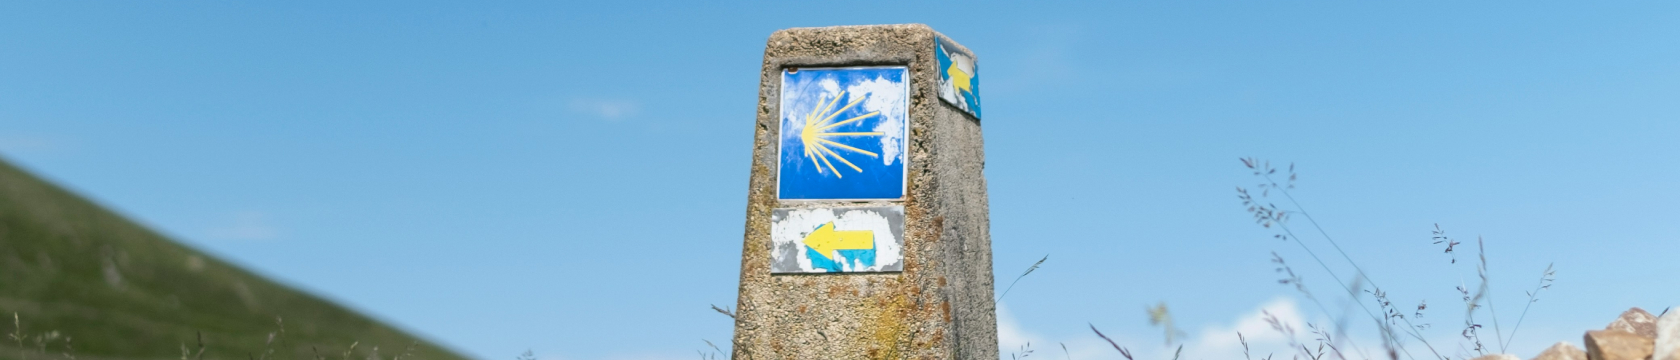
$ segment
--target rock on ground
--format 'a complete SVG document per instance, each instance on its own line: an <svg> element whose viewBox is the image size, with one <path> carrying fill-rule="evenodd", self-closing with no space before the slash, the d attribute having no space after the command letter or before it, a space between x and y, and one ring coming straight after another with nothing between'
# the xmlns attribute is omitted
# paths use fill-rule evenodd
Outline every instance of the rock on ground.
<svg viewBox="0 0 1680 360"><path fill-rule="evenodd" d="M1650 357L1652 353L1654 340L1631 332L1616 330L1597 330L1588 332L1584 335L1587 357L1591 360L1644 360Z"/></svg>
<svg viewBox="0 0 1680 360"><path fill-rule="evenodd" d="M1567 342L1558 342L1542 352L1532 360L1587 360L1587 356L1585 352L1579 349Z"/></svg>
<svg viewBox="0 0 1680 360"><path fill-rule="evenodd" d="M1656 322L1657 318L1641 308L1633 307L1621 314L1618 319L1608 325L1604 330L1618 330L1633 333L1642 336L1655 339L1656 335Z"/></svg>
<svg viewBox="0 0 1680 360"><path fill-rule="evenodd" d="M1680 360L1680 313L1671 311L1666 313L1660 318L1656 322L1654 350L1652 360Z"/></svg>

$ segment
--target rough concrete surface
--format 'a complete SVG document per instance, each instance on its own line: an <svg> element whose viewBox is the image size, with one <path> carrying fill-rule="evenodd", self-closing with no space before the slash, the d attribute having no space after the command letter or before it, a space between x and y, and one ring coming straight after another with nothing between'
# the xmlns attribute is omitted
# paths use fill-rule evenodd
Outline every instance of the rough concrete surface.
<svg viewBox="0 0 1680 360"><path fill-rule="evenodd" d="M785 29L774 33L767 42L761 74L733 350L734 359L998 359L987 197L980 121L938 100L934 41L939 34L922 24ZM770 267L772 209L836 206L888 206L897 201L777 201L776 190L781 72L788 67L864 66L869 65L906 65L910 75L907 195L904 201L904 270L900 273L771 275ZM969 52L958 44L955 50Z"/></svg>

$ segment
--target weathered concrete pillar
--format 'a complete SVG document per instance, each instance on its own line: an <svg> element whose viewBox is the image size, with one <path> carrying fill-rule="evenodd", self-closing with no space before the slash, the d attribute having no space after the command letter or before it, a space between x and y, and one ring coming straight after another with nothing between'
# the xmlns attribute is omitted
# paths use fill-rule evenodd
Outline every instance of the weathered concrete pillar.
<svg viewBox="0 0 1680 360"><path fill-rule="evenodd" d="M973 53L922 24L785 29L772 34L768 42L762 67L733 353L735 359L998 359L997 339L978 79Z"/></svg>

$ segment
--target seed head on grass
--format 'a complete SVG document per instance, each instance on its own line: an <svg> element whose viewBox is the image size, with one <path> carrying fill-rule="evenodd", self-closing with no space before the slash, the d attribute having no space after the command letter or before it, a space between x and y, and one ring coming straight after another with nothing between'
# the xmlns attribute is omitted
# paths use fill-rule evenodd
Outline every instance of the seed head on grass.
<svg viewBox="0 0 1680 360"><path fill-rule="evenodd" d="M1252 360L1252 357L1250 355L1250 348L1248 343L1242 333L1238 330L1237 334L1240 343L1243 348L1243 353L1245 357L1245 360Z"/></svg>
<svg viewBox="0 0 1680 360"><path fill-rule="evenodd" d="M1337 359L1346 359L1347 357L1336 344L1336 337L1332 335L1328 329L1316 325L1312 323L1307 323L1310 332L1317 336L1315 339L1318 343L1319 354L1318 357L1322 357L1326 348L1335 355Z"/></svg>
<svg viewBox="0 0 1680 360"><path fill-rule="evenodd" d="M21 329L21 322L18 313L14 312L14 331L8 336L16 341L19 351L19 360L27 360L23 344L23 335Z"/></svg>
<svg viewBox="0 0 1680 360"><path fill-rule="evenodd" d="M75 351L72 342L72 337L66 335L64 342L64 348L62 352L63 357L69 360L76 360Z"/></svg>
<svg viewBox="0 0 1680 360"><path fill-rule="evenodd" d="M701 359L706 360L713 360L717 359L720 353L726 353L713 343L705 339L701 340L712 349L711 354L701 350L697 350Z"/></svg>
<svg viewBox="0 0 1680 360"><path fill-rule="evenodd" d="M1305 355L1310 358L1312 357L1311 352L1303 345L1297 342L1295 329L1292 326L1281 321L1278 317L1266 310L1262 310L1263 319L1272 329L1285 337L1288 343L1290 348L1301 351L1300 355Z"/></svg>
<svg viewBox="0 0 1680 360"><path fill-rule="evenodd" d="M1474 352L1479 356L1485 353L1485 347L1479 337L1479 330L1484 326L1475 322L1474 316L1476 309L1481 307L1480 303L1485 295L1486 289L1486 283L1484 282L1481 288L1472 295L1466 285L1461 285L1457 287L1466 306L1466 312L1463 330L1460 335L1474 346L1468 350Z"/></svg>
<svg viewBox="0 0 1680 360"><path fill-rule="evenodd" d="M711 308L715 311L729 317L733 319L737 317L734 312L726 308L722 308L712 303Z"/></svg>
<svg viewBox="0 0 1680 360"><path fill-rule="evenodd" d="M1161 302L1153 307L1146 308L1151 326L1158 326L1162 327L1166 344L1171 345L1178 336L1184 335L1184 332L1180 331L1175 325L1171 314L1164 302Z"/></svg>
<svg viewBox="0 0 1680 360"><path fill-rule="evenodd" d="M1129 351L1125 347L1120 346L1111 339L1102 333L1092 324L1087 324L1093 332L1108 343L1114 348L1121 353L1122 356L1128 360L1135 360Z"/></svg>
<svg viewBox="0 0 1680 360"><path fill-rule="evenodd" d="M1021 346L1019 351L1011 353L1011 359L1016 360L1025 359L1029 357L1034 351L1031 347L1030 341Z"/></svg>
<svg viewBox="0 0 1680 360"><path fill-rule="evenodd" d="M197 360L202 359L204 353L206 348L203 336L202 331L196 331L197 350L194 359Z"/></svg>
<svg viewBox="0 0 1680 360"><path fill-rule="evenodd" d="M355 348L359 345L359 341L354 341L350 346L342 355L342 360L350 360L350 356L353 352Z"/></svg>
<svg viewBox="0 0 1680 360"><path fill-rule="evenodd" d="M1456 264L1456 255L1454 255L1455 246L1461 244L1447 236L1438 223L1433 225L1434 227L1432 240L1434 240L1433 244L1440 244L1444 243L1447 245L1443 253L1449 254L1450 263Z"/></svg>
<svg viewBox="0 0 1680 360"><path fill-rule="evenodd" d="M1310 299L1314 296L1304 285L1301 276L1297 275L1281 256L1273 250L1271 262L1276 264L1275 272L1282 274L1283 278L1279 279L1278 283L1282 285L1292 285L1301 293Z"/></svg>
<svg viewBox="0 0 1680 360"><path fill-rule="evenodd" d="M287 349L288 354L287 358L295 358L296 352L289 344L286 335L283 319L281 316L275 315L275 322L278 333L278 339L281 348ZM267 351L270 358L277 356L274 349L270 345L270 347Z"/></svg>
<svg viewBox="0 0 1680 360"><path fill-rule="evenodd" d="M1009 293L1009 292L1021 279L1030 274L1042 265L1047 259L1048 255L1046 255L1040 260L1036 262L1028 268L1009 285L1004 292L994 299L994 303L999 301Z"/></svg>
<svg viewBox="0 0 1680 360"><path fill-rule="evenodd" d="M1502 349L1506 347L1515 335L1532 304L1538 301L1538 296L1541 291L1550 288L1555 275L1555 270L1550 262L1543 272L1535 289L1527 292L1528 300L1511 333L1511 338L1506 338L1502 344ZM1663 313L1666 314L1667 310L1666 308Z"/></svg>

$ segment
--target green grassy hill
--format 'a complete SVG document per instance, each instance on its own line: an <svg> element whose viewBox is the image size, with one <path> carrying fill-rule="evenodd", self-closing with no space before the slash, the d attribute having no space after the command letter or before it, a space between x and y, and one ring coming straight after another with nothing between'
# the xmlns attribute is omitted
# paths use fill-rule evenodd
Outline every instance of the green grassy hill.
<svg viewBox="0 0 1680 360"><path fill-rule="evenodd" d="M67 358L64 353L71 347L76 359L181 359L183 346L196 355L200 331L204 341L203 359L313 359L316 352L330 359L340 359L356 344L350 358L365 359L376 350L386 360L412 347L408 358L439 360L464 359L459 355L317 297L294 290L177 243L63 189L43 181L0 160L0 312L5 318L0 333L15 334L14 312L21 327L22 340L8 336L0 346L0 359L23 357L31 359Z"/></svg>

